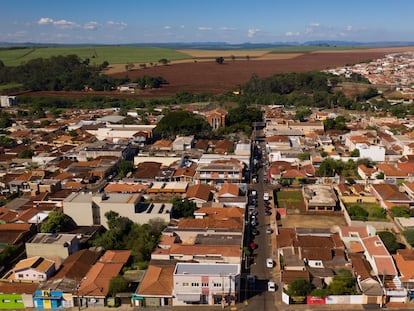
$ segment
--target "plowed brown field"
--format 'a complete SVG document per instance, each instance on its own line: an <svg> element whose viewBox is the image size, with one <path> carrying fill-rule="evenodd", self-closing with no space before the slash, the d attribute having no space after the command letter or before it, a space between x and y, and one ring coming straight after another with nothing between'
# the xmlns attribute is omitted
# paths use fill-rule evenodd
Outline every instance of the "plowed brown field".
<svg viewBox="0 0 414 311"><path fill-rule="evenodd" d="M136 97L157 97L170 96L180 92L205 93L218 94L228 91L236 90L253 76L266 77L277 73L302 72L313 70L320 70L358 63L382 57L387 54L394 52L401 52L414 49L414 47L398 47L394 48L385 48L327 52L329 51L285 54L281 55L269 53L261 55L255 55L251 60L241 59L236 54L236 60L232 61L226 57L224 64L218 64L213 60L206 60L198 61L190 60L186 62L179 62L164 66L160 65L143 69L137 69L127 72L118 72L112 70L107 73L116 78L123 78L127 76L132 79L145 75L152 76L160 76L167 80L168 84L159 89L145 90L138 93L129 95L112 92L92 92L88 94ZM64 96L79 96L86 93L81 92L65 94L61 92L56 92ZM42 92L37 95L46 95L51 93Z"/></svg>
<svg viewBox="0 0 414 311"><path fill-rule="evenodd" d="M144 69L139 69L128 72L128 77L132 79L143 75L156 76L161 76L170 83L157 90L143 91L140 96L157 95L161 96L168 95L172 95L178 92L185 91L196 93L206 92L207 93L218 94L227 91L236 90L241 85L248 81L254 74L260 77L266 77L276 73L303 72L311 70L319 70L357 63L382 57L387 54L385 51L369 51L335 52L331 53L325 52L316 52L297 55L291 58L277 59L270 59L266 58L262 59L240 60L231 61L226 59L224 63L220 65L213 61L177 63L172 65L151 67ZM111 75L118 78L126 77L126 72Z"/></svg>

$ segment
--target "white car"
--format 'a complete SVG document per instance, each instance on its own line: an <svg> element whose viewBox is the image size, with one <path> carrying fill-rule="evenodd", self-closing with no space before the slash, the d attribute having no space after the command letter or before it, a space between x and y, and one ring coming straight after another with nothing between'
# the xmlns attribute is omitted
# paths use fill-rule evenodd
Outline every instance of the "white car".
<svg viewBox="0 0 414 311"><path fill-rule="evenodd" d="M269 227L267 227L266 230L266 234L272 234L273 232L273 230Z"/></svg>
<svg viewBox="0 0 414 311"><path fill-rule="evenodd" d="M276 288L275 287L275 283L272 281L268 281L268 291L270 292L274 292Z"/></svg>
<svg viewBox="0 0 414 311"><path fill-rule="evenodd" d="M267 258L266 261L266 267L269 268L273 268L274 264L272 258Z"/></svg>

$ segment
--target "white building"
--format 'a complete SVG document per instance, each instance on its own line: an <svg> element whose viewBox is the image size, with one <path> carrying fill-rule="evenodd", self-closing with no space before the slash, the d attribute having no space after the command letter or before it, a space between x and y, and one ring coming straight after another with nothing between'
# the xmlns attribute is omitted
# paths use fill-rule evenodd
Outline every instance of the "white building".
<svg viewBox="0 0 414 311"><path fill-rule="evenodd" d="M234 305L239 297L240 287L240 265L236 264L217 264L213 263L209 264L191 263L177 263L173 276L173 306L182 306L191 305L195 303L202 304L227 306Z"/></svg>
<svg viewBox="0 0 414 311"><path fill-rule="evenodd" d="M359 158L366 158L371 160L375 162L384 162L385 160L385 149L383 146L373 145L368 145L364 143L360 143L356 144L356 149L358 149L360 153Z"/></svg>

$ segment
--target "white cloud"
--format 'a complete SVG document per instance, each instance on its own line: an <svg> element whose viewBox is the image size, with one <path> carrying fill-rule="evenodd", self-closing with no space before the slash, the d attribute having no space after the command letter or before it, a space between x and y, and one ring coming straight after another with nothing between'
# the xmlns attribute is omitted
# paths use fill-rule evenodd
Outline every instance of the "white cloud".
<svg viewBox="0 0 414 311"><path fill-rule="evenodd" d="M233 27L228 27L225 26L218 28L223 31L233 31L238 29Z"/></svg>
<svg viewBox="0 0 414 311"><path fill-rule="evenodd" d="M126 27L127 29L127 24L123 22L120 22L108 21L107 24L109 27L115 28L121 30L125 29Z"/></svg>
<svg viewBox="0 0 414 311"><path fill-rule="evenodd" d="M310 23L309 26L312 27L319 27L320 25L320 23Z"/></svg>
<svg viewBox="0 0 414 311"><path fill-rule="evenodd" d="M180 25L180 28L183 29L186 27L184 25Z"/></svg>
<svg viewBox="0 0 414 311"><path fill-rule="evenodd" d="M290 32L286 32L285 35L285 36L290 37L295 37L300 36L300 32L294 32L288 31Z"/></svg>
<svg viewBox="0 0 414 311"><path fill-rule="evenodd" d="M39 19L38 24L40 25L44 25L51 24L55 21L53 19L45 17L43 17Z"/></svg>
<svg viewBox="0 0 414 311"><path fill-rule="evenodd" d="M347 25L345 29L346 31L350 31L354 28L350 25L349 25L348 26Z"/></svg>
<svg viewBox="0 0 414 311"><path fill-rule="evenodd" d="M173 26L166 25L168 26L164 26L164 29L168 30L173 28L171 27Z"/></svg>
<svg viewBox="0 0 414 311"><path fill-rule="evenodd" d="M197 28L198 30L203 31L209 31L213 29L211 27L207 27L201 26Z"/></svg>
<svg viewBox="0 0 414 311"><path fill-rule="evenodd" d="M255 36L258 31L259 33L260 29L248 29L247 36L247 37L251 38Z"/></svg>
<svg viewBox="0 0 414 311"><path fill-rule="evenodd" d="M63 20L58 20L53 22L53 25L61 29L66 29L75 28L79 26L76 23L62 19Z"/></svg>
<svg viewBox="0 0 414 311"><path fill-rule="evenodd" d="M37 23L40 25L52 25L58 28L62 29L66 29L79 27L79 25L71 21L70 21L63 19L59 20L55 20L51 18L45 17L41 17Z"/></svg>
<svg viewBox="0 0 414 311"><path fill-rule="evenodd" d="M98 23L94 21L93 21L86 23L83 27L84 29L89 30L95 30L101 27L102 26Z"/></svg>

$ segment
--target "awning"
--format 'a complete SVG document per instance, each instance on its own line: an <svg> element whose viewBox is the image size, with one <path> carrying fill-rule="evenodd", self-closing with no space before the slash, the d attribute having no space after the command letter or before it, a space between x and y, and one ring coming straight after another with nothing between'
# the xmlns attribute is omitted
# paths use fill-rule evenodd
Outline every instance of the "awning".
<svg viewBox="0 0 414 311"><path fill-rule="evenodd" d="M177 294L176 298L179 300L183 301L194 302L200 301L200 294Z"/></svg>

